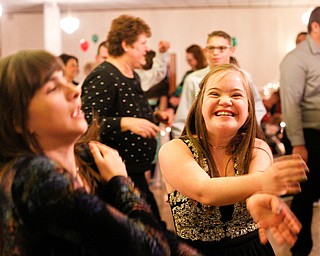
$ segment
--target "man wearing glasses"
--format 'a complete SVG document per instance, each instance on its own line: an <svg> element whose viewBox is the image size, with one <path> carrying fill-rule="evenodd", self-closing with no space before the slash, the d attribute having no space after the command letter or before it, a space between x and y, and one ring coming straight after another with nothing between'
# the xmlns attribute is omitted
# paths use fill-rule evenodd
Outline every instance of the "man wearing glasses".
<svg viewBox="0 0 320 256"><path fill-rule="evenodd" d="M208 60L209 65L205 68L194 72L187 76L184 83L181 96L181 99L177 110L172 128L172 137L177 138L179 137L184 127L188 113L196 94L199 89L199 85L201 81L210 70L219 65L230 63L236 63L234 58L232 56L235 50L234 46L232 44L232 39L230 35L223 31L214 31L208 35L207 44L205 50L205 54ZM266 110L264 106L258 91L252 82L251 82L254 93L257 119L259 123L263 117L266 113ZM251 81L251 76L246 72L246 74Z"/></svg>

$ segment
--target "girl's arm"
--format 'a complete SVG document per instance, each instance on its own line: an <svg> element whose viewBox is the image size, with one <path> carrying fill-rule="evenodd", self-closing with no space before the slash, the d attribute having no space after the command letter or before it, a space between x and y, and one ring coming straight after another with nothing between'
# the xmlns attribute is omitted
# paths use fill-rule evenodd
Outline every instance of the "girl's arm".
<svg viewBox="0 0 320 256"><path fill-rule="evenodd" d="M298 157L287 159L283 161L275 163L270 166L270 160L259 165L259 161L269 156L261 150L265 156L255 158L254 165L249 169L256 168L262 171L267 168L264 172L255 172L251 170L249 175L229 177L210 178L198 164L195 160L187 145L181 139L176 139L168 142L161 147L159 154L159 160L160 166L168 192L176 190L189 197L204 204L213 205L225 205L232 204L238 201L244 200L256 192L266 192L281 195L288 192L292 193L300 191L299 182L306 177L305 171L306 167L305 163Z"/></svg>

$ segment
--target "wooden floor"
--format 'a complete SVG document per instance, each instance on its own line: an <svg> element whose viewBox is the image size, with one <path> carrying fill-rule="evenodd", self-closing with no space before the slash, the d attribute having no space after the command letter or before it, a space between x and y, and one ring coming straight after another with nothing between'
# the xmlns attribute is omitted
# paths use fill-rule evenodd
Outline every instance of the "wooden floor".
<svg viewBox="0 0 320 256"><path fill-rule="evenodd" d="M160 212L162 218L167 224L167 228L174 231L173 221L170 209L168 203L165 201L166 197L166 192L158 170L156 170L156 186L152 186L150 187L154 194L157 201ZM320 256L320 206L316 206L318 207L314 207L314 213L312 227L313 236L313 240L314 246L310 256ZM269 238L271 243L277 256L291 256L290 249L287 245L281 246L276 245L272 239L273 238Z"/></svg>

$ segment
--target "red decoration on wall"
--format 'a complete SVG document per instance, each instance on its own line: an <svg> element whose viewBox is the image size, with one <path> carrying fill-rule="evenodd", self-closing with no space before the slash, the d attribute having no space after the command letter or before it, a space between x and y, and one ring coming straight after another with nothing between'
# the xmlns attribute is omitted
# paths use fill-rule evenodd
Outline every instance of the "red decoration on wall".
<svg viewBox="0 0 320 256"><path fill-rule="evenodd" d="M87 40L83 39L81 39L80 42L80 46L81 50L85 52L86 51L88 50L89 46L89 42Z"/></svg>

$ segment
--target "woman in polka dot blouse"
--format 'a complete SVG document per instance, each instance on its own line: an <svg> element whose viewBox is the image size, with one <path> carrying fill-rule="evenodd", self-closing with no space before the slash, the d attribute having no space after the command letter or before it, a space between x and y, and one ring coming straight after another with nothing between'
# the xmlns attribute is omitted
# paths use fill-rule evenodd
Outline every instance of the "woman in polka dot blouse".
<svg viewBox="0 0 320 256"><path fill-rule="evenodd" d="M125 162L128 173L135 184L145 196L148 203L150 204L155 215L160 219L159 211L152 193L149 189L145 178L144 173L151 168L151 164L154 158L156 149L156 139L157 134L160 130L156 123L161 121L171 126L172 120L168 113L160 111L153 112L141 87L140 80L134 69L140 68L146 63L145 56L149 49L147 45L147 40L151 35L150 27L140 18L127 15L122 15L112 21L110 30L107 37L107 43L109 55L107 61L101 64L88 75L83 84L82 96L83 102L83 108L87 122L91 122L93 115L98 115L102 123L101 128L101 142L118 150L122 158Z"/></svg>

